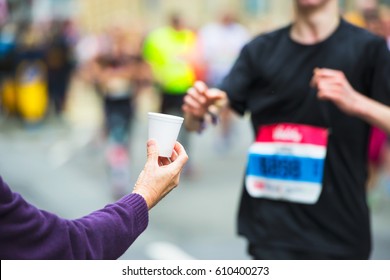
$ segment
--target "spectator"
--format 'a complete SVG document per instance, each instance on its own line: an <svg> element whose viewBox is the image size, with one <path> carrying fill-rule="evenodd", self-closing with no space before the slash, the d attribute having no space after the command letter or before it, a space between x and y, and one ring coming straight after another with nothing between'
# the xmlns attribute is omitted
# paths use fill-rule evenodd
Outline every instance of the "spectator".
<svg viewBox="0 0 390 280"><path fill-rule="evenodd" d="M187 155L181 144L176 143L171 159L158 157L158 148L154 140L149 140L147 147L147 162L139 176L132 193L123 197L115 203L111 204L80 219L70 220L60 218L54 214L38 209L24 200L19 194L13 193L0 176L0 259L115 259L120 257L125 251L145 229L148 223L148 211L152 208L167 194L178 185L181 171L187 160Z"/></svg>

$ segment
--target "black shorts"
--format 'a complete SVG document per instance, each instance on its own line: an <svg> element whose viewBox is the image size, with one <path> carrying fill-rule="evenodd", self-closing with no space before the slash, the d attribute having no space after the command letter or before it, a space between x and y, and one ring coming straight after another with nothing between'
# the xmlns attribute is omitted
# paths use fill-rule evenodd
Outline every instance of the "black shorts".
<svg viewBox="0 0 390 280"><path fill-rule="evenodd" d="M295 249L287 248L275 248L259 246L252 244L248 245L248 252L254 259L259 260L368 260L369 256L362 254L337 254L337 252L334 253L313 251L303 251Z"/></svg>
<svg viewBox="0 0 390 280"><path fill-rule="evenodd" d="M181 94L173 94L163 93L162 98L161 108L161 112L165 114L169 114L173 112L176 112L176 114L182 115L182 110L181 108L183 104L183 100L185 95L185 93Z"/></svg>
<svg viewBox="0 0 390 280"><path fill-rule="evenodd" d="M107 135L112 138L119 142L123 142L127 139L130 129L131 120L133 115L133 110L130 99L115 99L105 98L104 102L105 114L105 122Z"/></svg>

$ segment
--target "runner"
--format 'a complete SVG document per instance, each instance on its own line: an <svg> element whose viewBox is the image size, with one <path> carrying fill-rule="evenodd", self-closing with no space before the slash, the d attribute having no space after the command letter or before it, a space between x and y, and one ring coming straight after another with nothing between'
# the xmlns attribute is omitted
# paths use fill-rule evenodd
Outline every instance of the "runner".
<svg viewBox="0 0 390 280"><path fill-rule="evenodd" d="M258 36L244 47L233 68L218 89L210 89L202 82L195 83L185 98L186 127L193 131L201 129L211 105L220 108L229 104L231 108L241 115L249 110L256 139L249 149L248 161L238 220L238 231L249 241L249 252L255 259L366 259L370 257L371 239L369 213L366 201L367 155L370 123L390 133L390 108L376 101L390 104L390 55L384 40L341 19L337 0L294 0L296 16L292 24L273 32Z"/></svg>
<svg viewBox="0 0 390 280"><path fill-rule="evenodd" d="M128 192L128 187L131 181L130 173L131 163L131 158L129 150L131 127L135 113L135 103L136 95L140 92L141 84L146 82L141 72L144 72L145 63L139 53L132 52L135 48L134 43L128 36L127 31L120 26L113 26L103 38L100 51L95 60L92 68L93 70L96 88L103 98L104 102L105 120L105 131L107 139L107 149L106 156L108 175L113 195L117 198Z"/></svg>

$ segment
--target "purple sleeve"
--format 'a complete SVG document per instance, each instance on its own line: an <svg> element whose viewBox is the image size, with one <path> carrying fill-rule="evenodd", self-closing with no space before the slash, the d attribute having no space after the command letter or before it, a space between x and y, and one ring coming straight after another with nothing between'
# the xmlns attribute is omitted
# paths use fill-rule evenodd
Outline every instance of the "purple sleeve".
<svg viewBox="0 0 390 280"><path fill-rule="evenodd" d="M148 223L148 209L145 201L140 195L134 194L127 195L115 203L109 205L82 218L73 220L63 219L51 213L40 210L28 203L18 193L13 193L0 177L0 259L116 259L122 255L134 241L145 229Z"/></svg>

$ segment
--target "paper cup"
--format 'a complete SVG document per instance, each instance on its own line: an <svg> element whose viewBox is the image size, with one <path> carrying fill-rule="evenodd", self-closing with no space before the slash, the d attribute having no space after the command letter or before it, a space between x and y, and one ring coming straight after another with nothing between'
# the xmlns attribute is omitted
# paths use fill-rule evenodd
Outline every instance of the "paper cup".
<svg viewBox="0 0 390 280"><path fill-rule="evenodd" d="M149 127L148 125L149 133L149 139L155 139L158 145L159 151L159 155L162 157L171 157L175 143L177 139L181 126L183 122L184 118L172 115L164 114L150 112L148 113Z"/></svg>

